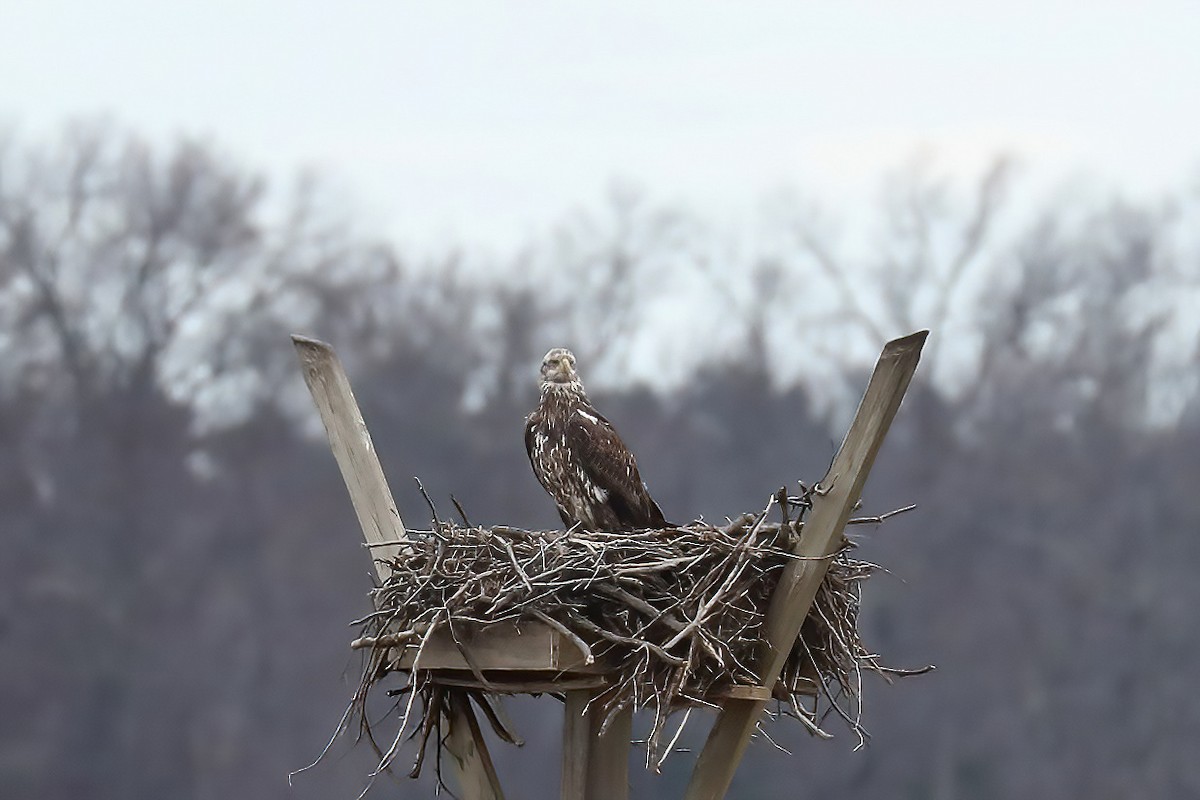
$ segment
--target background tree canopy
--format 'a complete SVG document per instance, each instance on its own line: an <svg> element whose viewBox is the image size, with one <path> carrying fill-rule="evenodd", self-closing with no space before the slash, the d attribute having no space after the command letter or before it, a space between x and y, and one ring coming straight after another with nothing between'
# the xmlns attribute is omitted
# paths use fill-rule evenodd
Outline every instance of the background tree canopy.
<svg viewBox="0 0 1200 800"><path fill-rule="evenodd" d="M973 186L951 186L921 162L890 177L868 237L847 237L828 213L797 203L773 203L750 243L685 210L658 205L626 187L507 261L470 251L414 260L336 215L316 180L274 188L209 142L183 141L163 150L109 125L74 125L49 145L3 136L0 153L0 703L0 781L6 797L80 798L356 797L373 762L367 747L334 746L338 757L286 783L321 750L346 704L357 669L346 624L367 609L368 567L350 506L296 369L288 333L309 332L339 347L409 525L426 513L408 478L417 474L440 502L453 491L477 522L554 528L558 518L525 463L521 422L534 403L537 361L550 345L572 346L596 404L620 427L669 519L717 518L759 508L780 484L822 475L882 340L924 326L934 330L925 360L866 491L868 511L916 501L920 509L862 537L864 554L891 570L869 582L865 639L896 664L937 663L937 674L867 691L868 749L855 753L847 735L825 743L780 729L790 759L762 742L750 749L730 796L784 797L800 775L813 798L1183 797L1200 793L1200 712L1190 680L1200 669L1193 619L1200 602L1200 335L1200 197L1193 188L1149 203L1067 195L1039 212L1016 214L1004 202L1012 171L1001 160ZM557 785L558 705L546 698L512 703L526 749L496 748L513 796L549 796ZM658 779L635 770L635 785L676 794L691 762L683 755ZM425 796L428 784L377 787L379 796Z"/></svg>

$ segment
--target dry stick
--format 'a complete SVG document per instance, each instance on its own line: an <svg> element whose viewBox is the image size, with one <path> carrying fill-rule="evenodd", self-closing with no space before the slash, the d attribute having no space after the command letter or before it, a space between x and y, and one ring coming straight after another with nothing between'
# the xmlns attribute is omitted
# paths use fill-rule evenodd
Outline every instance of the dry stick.
<svg viewBox="0 0 1200 800"><path fill-rule="evenodd" d="M502 740L519 747L524 746L524 741L511 727L511 723L500 705L493 705L493 696L480 692L470 692L469 694L483 712L497 736Z"/></svg>
<svg viewBox="0 0 1200 800"><path fill-rule="evenodd" d="M301 768L288 773L288 785L292 786L292 777L315 767L325 756L338 736L344 731L354 711L356 704L356 699L352 699L345 711L334 732L321 752L313 762Z"/></svg>
<svg viewBox="0 0 1200 800"><path fill-rule="evenodd" d="M794 712L793 716L803 724L811 733L819 738L827 740L834 737L822 729L815 723L815 711L811 718L807 712L796 701L794 696L789 696L788 701Z"/></svg>
<svg viewBox="0 0 1200 800"><path fill-rule="evenodd" d="M844 720L849 727L861 736L863 735L860 728L854 720L843 710L830 690L825 678L818 673L817 678L818 685L820 689L825 696L830 705L830 709L836 711L839 716ZM802 644L810 659L812 658L812 653L809 645L801 640Z"/></svg>
<svg viewBox="0 0 1200 800"><path fill-rule="evenodd" d="M670 649L699 626L715 604L724 594L740 574L748 557L748 551L740 545L737 551L737 561L734 568L718 590L713 594L711 598L698 609L692 621L685 626L684 630L679 632L665 645L665 649ZM747 532L747 538L751 537L768 513L774 501L774 497L763 512L759 522Z"/></svg>
<svg viewBox="0 0 1200 800"><path fill-rule="evenodd" d="M717 602L723 598L728 589L745 568L746 558L740 556L734 569L718 589L707 602L703 603L697 611L693 619L678 633L664 645L664 649L670 649L697 628L705 619Z"/></svg>
<svg viewBox="0 0 1200 800"><path fill-rule="evenodd" d="M789 500L786 486L780 488L776 494L776 500L779 505L781 514L782 521L780 533L791 530L788 512L789 506Z"/></svg>
<svg viewBox="0 0 1200 800"><path fill-rule="evenodd" d="M534 592L533 586L528 576L517 560L511 544L506 540L502 538L501 541L517 573L522 580L525 586L531 594Z"/></svg>
<svg viewBox="0 0 1200 800"><path fill-rule="evenodd" d="M630 576L668 572L686 564L690 564L699 560L700 556L684 556L673 559L647 564L641 564L631 567L624 567L613 572L615 576Z"/></svg>
<svg viewBox="0 0 1200 800"><path fill-rule="evenodd" d="M418 692L414 690L410 694L400 721L397 735L388 751L384 753L376 769L370 776L371 780L368 785L359 796L359 800L369 791L379 773L387 769L394 758L407 726L414 700ZM436 629L441 616L439 611L422 641L415 656L412 671L415 680L419 663L427 645Z"/></svg>
<svg viewBox="0 0 1200 800"><path fill-rule="evenodd" d="M877 516L853 518L847 521L847 525L866 524L879 524L892 517L916 509L916 504L910 504L910 505L887 512Z"/></svg>
<svg viewBox="0 0 1200 800"><path fill-rule="evenodd" d="M435 684L433 687L430 705L439 707L438 712L426 707L416 759L409 775L410 779L419 777L428 739L437 721L440 717L440 703L443 691L442 687Z"/></svg>
<svg viewBox="0 0 1200 800"><path fill-rule="evenodd" d="M452 615L447 612L447 628L450 633L453 643L467 665L473 676L484 688L493 691L498 691L497 687L485 677L481 669L469 649L459 639L454 629Z"/></svg>
<svg viewBox="0 0 1200 800"><path fill-rule="evenodd" d="M925 674L937 670L936 665L931 664L923 667L906 669L881 666L876 667L878 672L890 675L909 676Z"/></svg>
<svg viewBox="0 0 1200 800"><path fill-rule="evenodd" d="M347 623L349 627L360 627L377 618L384 617L392 617L398 613L395 608L385 608L370 613L365 616Z"/></svg>
<svg viewBox="0 0 1200 800"><path fill-rule="evenodd" d="M447 539L440 531L441 521L434 504L419 478L414 476L414 480L417 484L420 492L426 503L429 509L434 523L431 529L431 533L436 537L444 541Z"/></svg>
<svg viewBox="0 0 1200 800"><path fill-rule="evenodd" d="M670 609L678 605L678 601L673 601L670 608L662 610L657 609L647 602L618 587L603 585L597 587L597 592L618 600L648 616L649 620L646 624L638 629L639 634L645 631L656 622L661 622L676 632L684 630L685 624L670 614ZM717 650L703 636L701 631L701 644L713 658L720 662L721 657Z"/></svg>
<svg viewBox="0 0 1200 800"><path fill-rule="evenodd" d="M860 745L865 739L865 733L859 721L860 716L857 711L853 719L838 703L830 691L824 676L817 674L818 678L829 702L854 733L858 734ZM812 607L829 626L829 632L845 651L850 651L850 647L840 640L838 632L834 630L833 626L826 617L820 603L812 603ZM858 691L847 691L844 681L839 680L838 683L851 699L856 699L860 694L860 688L863 684L862 673L859 673L857 683ZM858 702L858 710L862 709L862 703ZM808 649L808 644L804 644L805 648Z"/></svg>
<svg viewBox="0 0 1200 800"><path fill-rule="evenodd" d="M541 611L536 609L532 612L535 617L556 630L566 637L574 644L578 647L585 657L584 661L585 665L589 665L593 664L595 660L590 647L583 639L557 620Z"/></svg>
<svg viewBox="0 0 1200 800"><path fill-rule="evenodd" d="M470 528L472 527L470 522L463 507L454 495L452 493L450 496L451 501L459 515L465 527Z"/></svg>
<svg viewBox="0 0 1200 800"><path fill-rule="evenodd" d="M352 641L350 645L351 649L377 648L386 648L398 646L422 635L423 632L415 629L410 629L398 633L386 634L374 637L361 637Z"/></svg>
<svg viewBox="0 0 1200 800"><path fill-rule="evenodd" d="M690 651L688 662L672 672L672 678L668 681L666 689L662 694L662 699L667 708L667 716L669 716L673 699L678 693L688 670L690 666ZM661 718L656 714L655 724L650 736L647 758L648 763L658 749L658 745L662 732L662 727L666 721L666 715Z"/></svg>
<svg viewBox="0 0 1200 800"><path fill-rule="evenodd" d="M401 700L397 700L379 719L376 723L371 723L364 717L361 728L360 737L365 736L374 753L378 757L382 757L384 752L379 745L374 736L373 725L379 724L382 720L396 712L400 705ZM391 697L393 693L388 692L388 696ZM408 687L411 691L411 680Z"/></svg>

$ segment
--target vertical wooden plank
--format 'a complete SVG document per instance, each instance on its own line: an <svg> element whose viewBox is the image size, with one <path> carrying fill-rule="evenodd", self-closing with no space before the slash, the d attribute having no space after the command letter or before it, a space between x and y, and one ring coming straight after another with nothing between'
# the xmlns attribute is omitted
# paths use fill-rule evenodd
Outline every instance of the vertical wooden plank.
<svg viewBox="0 0 1200 800"><path fill-rule="evenodd" d="M565 693L566 703L564 711L564 729L562 755L561 800L587 800L588 757L590 750L589 742L591 733L588 719L585 715L585 709L593 694L593 690L570 690Z"/></svg>
<svg viewBox="0 0 1200 800"><path fill-rule="evenodd" d="M492 761L476 717L470 706L470 700L465 692L450 690L448 694L449 708L448 720L449 731L446 737L446 750L457 769L460 800L504 800L504 796Z"/></svg>
<svg viewBox="0 0 1200 800"><path fill-rule="evenodd" d="M629 754L633 712L632 707L626 707L615 716L602 736L601 729L604 716L597 706L587 713L589 736L589 750L586 767L587 775L587 800L627 800L629 795Z"/></svg>
<svg viewBox="0 0 1200 800"><path fill-rule="evenodd" d="M631 707L624 709L615 716L606 731L601 735L604 716L598 705L588 708L588 704L597 694L596 688L566 691L566 707L564 713L564 726L561 794L562 800L628 800L628 766L633 712Z"/></svg>
<svg viewBox="0 0 1200 800"><path fill-rule="evenodd" d="M326 430L330 446L350 495L365 540L368 544L395 543L408 537L347 376L333 348L327 343L294 334L292 339L302 365L304 377ZM502 800L502 795L491 760L465 695L461 702L453 701L447 721L450 727L447 746L463 797L472 800ZM372 558L387 559L399 553L399 544L371 547ZM381 581L388 577L389 571L385 564L374 562Z"/></svg>
<svg viewBox="0 0 1200 800"><path fill-rule="evenodd" d="M325 342L293 334L292 339L302 364L304 377L326 430L330 445L348 490L367 544L398 541L406 538L406 532L368 431L344 370L333 348ZM398 545L371 548L372 558L390 558L398 552ZM375 563L381 580L389 574L386 565Z"/></svg>
<svg viewBox="0 0 1200 800"><path fill-rule="evenodd" d="M826 557L839 547L845 525L916 368L928 331L921 331L886 344L853 421L828 473L821 484L828 492L815 498L795 553L811 560L794 560L787 566L773 595L765 625L766 650L760 655L760 677L762 686L773 687L829 565ZM684 800L719 800L724 797L749 740L766 705L764 700L728 699L714 725L694 768Z"/></svg>

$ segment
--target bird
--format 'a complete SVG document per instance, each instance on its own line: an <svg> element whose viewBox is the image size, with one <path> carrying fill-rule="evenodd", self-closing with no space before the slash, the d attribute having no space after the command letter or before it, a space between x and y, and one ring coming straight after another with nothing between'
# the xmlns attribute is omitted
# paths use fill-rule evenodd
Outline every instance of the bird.
<svg viewBox="0 0 1200 800"><path fill-rule="evenodd" d="M526 418L525 431L526 450L536 477L554 500L563 522L570 529L605 531L644 529L662 529L670 527L639 474L634 454L629 450L611 423L591 405L577 372L575 356L566 348L553 348L546 353L540 368L540 400L533 412Z"/></svg>

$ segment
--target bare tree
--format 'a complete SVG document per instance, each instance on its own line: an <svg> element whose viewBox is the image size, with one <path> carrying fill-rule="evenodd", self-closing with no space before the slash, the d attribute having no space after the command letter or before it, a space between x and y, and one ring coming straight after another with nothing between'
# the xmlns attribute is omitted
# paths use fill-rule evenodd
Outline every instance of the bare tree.
<svg viewBox="0 0 1200 800"><path fill-rule="evenodd" d="M264 208L264 183L209 146L186 140L163 151L105 125L73 125L57 145L22 150L10 139L0 158L0 295L6 430L16 457L4 465L33 495L25 499L21 575L14 604L37 611L17 630L28 637L38 628L94 658L60 660L35 645L22 650L28 672L58 689L31 693L44 701L38 717L55 726L48 739L60 743L45 755L69 753L57 789L89 796L177 793L178 773L205 769L190 742L205 716L184 711L195 698L154 677L173 673L196 678L183 653L154 646L163 625L187 625L198 644L229 635L220 605L228 592L212 591L237 565L219 557L232 540L203 510L213 498L197 466L202 430L238 425L270 398L287 360L286 333L357 281L378 256L302 213L306 198L297 194L292 213L276 219ZM142 725L149 708L176 709L184 723L164 734ZM212 686L210 708L229 708L246 699ZM143 771L128 768L137 756L149 763ZM23 696L30 686L5 687ZM340 275L322 273L336 264Z"/></svg>
<svg viewBox="0 0 1200 800"><path fill-rule="evenodd" d="M793 214L771 246L742 246L688 214L627 196L532 243L514 267L465 250L420 263L363 236L324 207L319 185L304 181L277 194L209 143L152 146L108 126L79 125L51 146L0 138L0 522L5 534L0 585L0 785L16 797L352 796L371 763L365 748L285 789L283 776L316 755L344 706L345 622L366 610L367 565L329 453L305 437L309 408L285 335L300 328L338 343L406 517L419 523L426 507L402 478L418 473L439 501L453 491L475 521L553 526L555 513L525 463L519 424L533 401L536 360L550 344L569 343L601 369L604 406L639 450L642 472L673 519L755 509L780 482L819 475L833 450L827 419L856 398L831 403L827 384L862 389L856 352L906 328L931 325L946 334L908 398L864 500L873 509L915 501L921 511L862 539L865 551L899 577L872 579L862 620L869 641L896 663L939 663L937 675L868 696L867 721L876 743L863 753L782 733L806 768L807 791L861 797L926 796L1190 796L1200 783L1192 753L1200 744L1190 685L1200 654L1188 633L1194 615L1200 457L1196 301L1199 284L1194 197L1156 204L1066 198L1017 227L1001 215L1008 167L997 165L967 194L920 167L891 183L871 248L847 246L823 217ZM636 345L667 353L675 335L703 355L678 385L630 386L627 368ZM518 722L531 744L499 764L530 797L553 791L554 776L520 767L553 750L553 729L526 705ZM778 796L792 789L794 766L768 747L752 747L735 793ZM650 793L670 794L685 770L661 779L637 775Z"/></svg>

